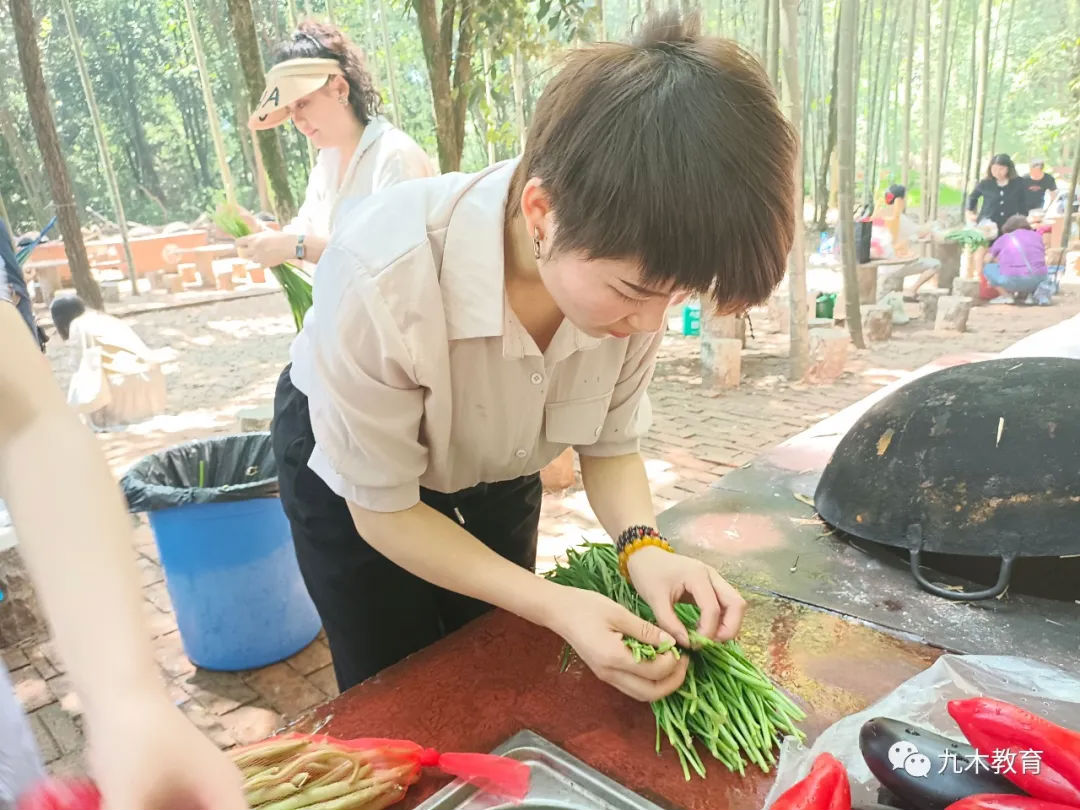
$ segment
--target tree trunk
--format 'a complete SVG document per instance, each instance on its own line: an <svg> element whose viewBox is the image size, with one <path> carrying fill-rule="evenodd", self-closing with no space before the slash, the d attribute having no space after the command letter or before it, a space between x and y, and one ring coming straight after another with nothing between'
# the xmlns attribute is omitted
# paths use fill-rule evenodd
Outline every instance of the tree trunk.
<svg viewBox="0 0 1080 810"><path fill-rule="evenodd" d="M839 70L840 40L842 30L838 13L833 46L833 55L831 85L828 112L828 130L817 178L816 230L821 231L826 230L830 195L829 190L829 171L832 161L837 139L837 105Z"/></svg>
<svg viewBox="0 0 1080 810"><path fill-rule="evenodd" d="M227 202L233 205L237 202L235 189L228 161L223 137L220 126L220 118L214 101L197 22L192 0L184 0L192 43L195 54L210 130Z"/></svg>
<svg viewBox="0 0 1080 810"><path fill-rule="evenodd" d="M247 90L248 101L260 99L265 88L262 59L260 54L252 9L251 0L227 0L234 41ZM296 209L293 195L288 180L288 174L279 134L279 129L258 130L255 146L257 163L261 161L269 182L271 198L276 218L283 224L291 220Z"/></svg>
<svg viewBox="0 0 1080 810"><path fill-rule="evenodd" d="M78 71L91 116L96 141L119 230L132 287L132 296L139 296L136 267L130 244L127 221L121 193L105 136L103 125L85 61L73 11L69 0L61 0L62 7Z"/></svg>
<svg viewBox="0 0 1080 810"><path fill-rule="evenodd" d="M41 67L40 52L38 46L38 29L29 0L8 0L18 52L20 67L29 110L42 161L47 172L67 260L77 292L87 305L99 310L105 309L101 293L91 274L67 167L59 142L52 113L53 104L49 97Z"/></svg>
<svg viewBox="0 0 1080 810"><path fill-rule="evenodd" d="M12 224L3 196L2 190L0 190L0 220L9 225L11 230L14 231L14 224Z"/></svg>
<svg viewBox="0 0 1080 810"><path fill-rule="evenodd" d="M983 161L983 123L986 117L986 85L990 70L990 23L991 11L990 0L981 0L980 11L983 27L975 41L975 112L971 127L971 161L967 175L977 181L978 177L978 167ZM966 185L964 193L969 191Z"/></svg>
<svg viewBox="0 0 1080 810"><path fill-rule="evenodd" d="M993 126L990 144L989 154L996 154L996 147L1001 108L1004 92L1005 79L1007 75L1007 66L1011 44L1011 35L1014 13L1016 5L1016 0L1010 0L1009 10L1004 41L1000 46L1002 57L1001 73L996 96L993 120Z"/></svg>
<svg viewBox="0 0 1080 810"><path fill-rule="evenodd" d="M901 157L902 165L902 184L907 188L910 183L910 177L911 159L910 155L911 143L911 126L913 102L912 97L912 86L915 45L917 30L917 18L918 4L913 0L908 0L909 4L908 36L904 80L903 127L903 145ZM924 86L924 96L926 91Z"/></svg>
<svg viewBox="0 0 1080 810"><path fill-rule="evenodd" d="M842 253L847 326L856 347L866 348L863 340L854 236L854 226L855 118L854 87L857 81L857 65L854 57L859 7L858 0L839 0L841 33L839 39L837 120L839 209L838 236Z"/></svg>
<svg viewBox="0 0 1080 810"><path fill-rule="evenodd" d="M401 109L396 85L395 68L388 28L385 4L385 0L378 0L380 24L381 28L384 52L387 64L388 86L390 94L395 126L401 128ZM464 113L462 119L462 134L464 126Z"/></svg>
<svg viewBox="0 0 1080 810"><path fill-rule="evenodd" d="M769 75L774 87L779 91L779 68L780 46L780 0L773 0L770 12L769 67Z"/></svg>
<svg viewBox="0 0 1080 810"><path fill-rule="evenodd" d="M459 171L464 143L464 130L469 89L472 76L472 58L474 39L472 0L460 0L460 14L457 4L459 0L442 0L440 12L437 0L412 0L417 14L423 47L428 68L433 98L440 165L443 172ZM457 31L455 53L455 26Z"/></svg>
<svg viewBox="0 0 1080 810"><path fill-rule="evenodd" d="M1074 142L1074 158L1071 177L1065 200L1062 238L1060 246L1064 252L1069 246L1073 217L1073 212L1080 173L1080 137Z"/></svg>
<svg viewBox="0 0 1080 810"><path fill-rule="evenodd" d="M788 274L790 313L790 379L799 380L805 378L809 365L809 341L805 254L804 188L801 144L794 169L794 209L795 223L794 240L788 260ZM799 78L798 43L799 0L784 0L783 8L784 38L783 52L784 60L784 90L788 105L789 120L796 132L801 131L802 97Z"/></svg>

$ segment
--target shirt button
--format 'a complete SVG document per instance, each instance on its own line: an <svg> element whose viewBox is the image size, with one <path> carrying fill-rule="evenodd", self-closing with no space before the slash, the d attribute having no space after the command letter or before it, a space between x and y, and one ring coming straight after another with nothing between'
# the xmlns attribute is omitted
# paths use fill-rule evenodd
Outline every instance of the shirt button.
<svg viewBox="0 0 1080 810"><path fill-rule="evenodd" d="M533 373L530 379L533 384L538 385L543 382L543 376L539 373Z"/></svg>
<svg viewBox="0 0 1080 810"><path fill-rule="evenodd" d="M516 457L523 459L528 455L527 451L524 449L519 449L515 451Z"/></svg>

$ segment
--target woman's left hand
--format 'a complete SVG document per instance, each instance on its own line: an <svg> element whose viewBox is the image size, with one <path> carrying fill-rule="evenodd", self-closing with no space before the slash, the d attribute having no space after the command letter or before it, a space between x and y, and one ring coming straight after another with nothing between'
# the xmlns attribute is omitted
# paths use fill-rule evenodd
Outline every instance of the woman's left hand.
<svg viewBox="0 0 1080 810"><path fill-rule="evenodd" d="M720 641L727 641L734 638L741 626L747 603L732 586L725 581L715 569L698 560L655 548L644 548L629 556L628 567L631 581L638 592L652 608L659 626L673 636L681 646L690 647L689 634L674 612L673 605L688 599L697 605L701 614L698 631L701 635Z"/></svg>
<svg viewBox="0 0 1080 810"><path fill-rule="evenodd" d="M236 244L238 255L242 258L248 259L266 267L272 267L290 261L295 261L295 254L297 242L297 235L291 233L267 230L258 232L237 239Z"/></svg>

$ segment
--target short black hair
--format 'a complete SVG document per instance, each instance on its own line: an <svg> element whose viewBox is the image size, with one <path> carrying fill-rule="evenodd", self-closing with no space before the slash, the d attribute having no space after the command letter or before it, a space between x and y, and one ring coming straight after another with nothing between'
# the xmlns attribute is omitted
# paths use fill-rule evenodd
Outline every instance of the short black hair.
<svg viewBox="0 0 1080 810"><path fill-rule="evenodd" d="M797 140L759 60L733 41L701 34L699 15L670 12L651 16L634 44L598 43L574 51L540 96L507 202L506 219L520 215L520 196L529 179L538 177L549 197L558 226L551 252L577 251L590 258L637 260L646 283L672 283L675 287L711 295L719 311L737 312L765 300L783 278L794 235Z"/></svg>
<svg viewBox="0 0 1080 810"><path fill-rule="evenodd" d="M62 339L66 341L69 337L71 323L86 312L86 307L82 299L77 296L68 295L55 297L50 306L51 317L56 328Z"/></svg>
<svg viewBox="0 0 1080 810"><path fill-rule="evenodd" d="M988 165L986 176L989 179L993 179L992 168L996 164L1008 167L1008 175L1009 179L1015 179L1019 177L1012 158L1007 153L1001 153L994 156Z"/></svg>

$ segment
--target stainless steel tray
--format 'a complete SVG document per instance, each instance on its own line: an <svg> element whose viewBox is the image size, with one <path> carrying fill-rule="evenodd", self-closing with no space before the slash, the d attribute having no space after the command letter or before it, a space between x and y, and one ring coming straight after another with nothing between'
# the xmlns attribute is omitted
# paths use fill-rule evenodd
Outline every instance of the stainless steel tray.
<svg viewBox="0 0 1080 810"><path fill-rule="evenodd" d="M535 733L524 730L499 746L491 753L512 758L527 764L531 771L530 792L522 803L514 803L482 792L467 784L457 781L444 788L419 806L416 810L661 810L663 809L628 790Z"/></svg>

